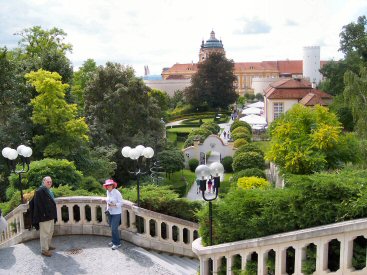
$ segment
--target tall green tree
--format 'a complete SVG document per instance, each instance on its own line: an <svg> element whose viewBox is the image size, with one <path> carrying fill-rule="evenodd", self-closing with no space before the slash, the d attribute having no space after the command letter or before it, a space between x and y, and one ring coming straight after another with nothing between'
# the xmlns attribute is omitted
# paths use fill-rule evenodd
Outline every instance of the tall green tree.
<svg viewBox="0 0 367 275"><path fill-rule="evenodd" d="M72 45L65 42L66 34L63 30L55 27L48 30L43 29L39 26L35 26L33 27L24 29L16 34L20 36L19 47L15 53L18 55L18 59L22 61L24 67L26 72L34 71L41 69L52 72L56 72L62 76L62 81L65 83L71 83L73 75L72 65L66 54L72 52Z"/></svg>
<svg viewBox="0 0 367 275"><path fill-rule="evenodd" d="M74 75L72 89L71 94L74 102L77 104L78 108L78 113L81 115L85 114L84 113L84 96L86 87L88 83L93 77L97 70L97 66L95 61L92 59L87 59L79 69L78 71L74 72Z"/></svg>
<svg viewBox="0 0 367 275"><path fill-rule="evenodd" d="M141 144L152 147L156 150L161 146L164 128L160 121L161 112L158 106L148 94L149 89L140 78L136 77L132 68L115 63L109 63L104 66L98 67L95 77L89 83L86 88L85 95L85 108L86 120L90 128L90 134L93 148L108 148L111 158L117 160L116 179L121 179L127 176L126 168L128 160L124 160L119 150L124 146L135 146Z"/></svg>
<svg viewBox="0 0 367 275"><path fill-rule="evenodd" d="M170 150L165 150L158 153L157 157L159 160L164 170L170 179L171 174L184 168L184 157L182 152L176 149L168 149Z"/></svg>
<svg viewBox="0 0 367 275"><path fill-rule="evenodd" d="M61 77L57 72L52 73L41 69L39 71L26 74L26 78L31 85L34 86L39 95L30 101L33 107L32 120L35 125L39 125L43 129L44 135L36 135L33 139L37 150L41 151L45 157L66 158L71 155L73 151L77 150L88 141L88 127L83 117L79 118L76 117L77 108L75 104L68 104L65 100L65 91L69 85L61 83Z"/></svg>
<svg viewBox="0 0 367 275"><path fill-rule="evenodd" d="M231 104L235 102L238 96L235 90L234 82L237 80L234 74L234 65L233 61L226 58L224 54L218 53L212 53L206 60L198 65L198 70L196 74L194 74L191 80L191 86L185 89L185 95L189 103L195 107L205 106L206 105L212 108L226 108Z"/></svg>
<svg viewBox="0 0 367 275"><path fill-rule="evenodd" d="M367 68L362 66L359 75L351 71L347 71L344 77L345 87L344 94L344 98L347 105L352 111L354 121L356 125L356 129L359 135L365 139L367 139L367 108L366 110L367 102Z"/></svg>
<svg viewBox="0 0 367 275"><path fill-rule="evenodd" d="M271 125L271 150L267 153L266 158L274 162L282 168L286 172L297 174L308 174L328 168L333 168L350 161L357 161L357 144L352 136L343 139L340 123L334 113L329 112L327 108L318 105L313 108L306 107L300 104L297 104L281 117L274 121Z"/></svg>

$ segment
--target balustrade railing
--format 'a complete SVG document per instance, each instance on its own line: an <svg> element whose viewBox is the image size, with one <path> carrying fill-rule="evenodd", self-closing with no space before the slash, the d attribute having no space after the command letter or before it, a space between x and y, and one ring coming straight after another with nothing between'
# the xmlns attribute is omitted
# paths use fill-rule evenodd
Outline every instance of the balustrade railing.
<svg viewBox="0 0 367 275"><path fill-rule="evenodd" d="M122 211L122 221L120 226L120 230L122 239L143 247L186 256L196 257L191 248L192 243L198 236L198 224L170 216L151 211L138 207L129 201L124 200ZM56 199L57 205L57 213L58 219L55 225L55 235L84 234L111 236L111 232L108 224L107 217L104 212L106 205L103 197L65 197ZM5 247L31 239L37 238L39 233L35 229L29 230L25 228L25 219L28 208L28 204L24 204L19 206L6 216L8 223L8 228L5 233L0 235L0 248Z"/></svg>
<svg viewBox="0 0 367 275"><path fill-rule="evenodd" d="M193 242L193 250L200 259L200 275L213 274L240 274L240 270L251 270L255 273L245 273L250 274L266 275L271 274L279 275L288 274L314 274L318 275L329 274L354 274L358 275L367 274L366 262L367 236L367 219L355 220L317 227L259 238L205 247L201 246L201 237Z"/></svg>

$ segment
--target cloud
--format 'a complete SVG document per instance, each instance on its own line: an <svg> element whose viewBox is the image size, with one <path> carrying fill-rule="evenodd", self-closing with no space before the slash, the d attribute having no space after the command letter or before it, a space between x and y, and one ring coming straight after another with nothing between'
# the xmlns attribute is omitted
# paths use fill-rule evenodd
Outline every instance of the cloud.
<svg viewBox="0 0 367 275"><path fill-rule="evenodd" d="M289 19L287 19L285 25L288 26L292 27L296 26L300 26L299 25L296 21Z"/></svg>
<svg viewBox="0 0 367 275"><path fill-rule="evenodd" d="M238 34L244 35L249 34L259 34L270 33L271 29L271 26L264 21L256 17L251 19L246 18L242 18L241 21L243 21L243 27L239 30L237 30L233 33Z"/></svg>

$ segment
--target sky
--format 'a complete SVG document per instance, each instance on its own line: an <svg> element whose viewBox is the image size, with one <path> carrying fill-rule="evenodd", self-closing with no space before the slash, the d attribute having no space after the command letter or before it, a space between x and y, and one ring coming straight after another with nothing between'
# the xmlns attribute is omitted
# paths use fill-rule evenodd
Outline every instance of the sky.
<svg viewBox="0 0 367 275"><path fill-rule="evenodd" d="M137 76L144 75L144 66L148 66L151 74L161 74L163 67L170 67L176 63L197 63L202 40L208 40L213 29L217 38L222 40L227 57L235 62L252 62L286 60L302 60L304 46L320 46L320 60L338 60L344 57L339 50L339 35L345 25L357 21L358 16L367 15L367 0L229 0L225 1L219 0L58 0L0 0L0 47L12 48L17 47L20 36L14 34L26 28L40 25L43 29L60 28L67 33L65 41L73 46L73 50L68 56L76 70L89 58L94 59L98 65L104 65L108 61L120 63L134 68Z"/></svg>

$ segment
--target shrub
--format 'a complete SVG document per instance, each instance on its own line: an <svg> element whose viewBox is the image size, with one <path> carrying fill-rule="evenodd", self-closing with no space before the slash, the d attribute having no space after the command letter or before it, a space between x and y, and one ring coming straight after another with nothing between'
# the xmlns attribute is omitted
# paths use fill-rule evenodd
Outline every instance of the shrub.
<svg viewBox="0 0 367 275"><path fill-rule="evenodd" d="M265 179L252 176L253 177L243 177L239 178L237 182L237 186L243 189L252 189L257 188L264 189L270 186L269 182L266 180Z"/></svg>
<svg viewBox="0 0 367 275"><path fill-rule="evenodd" d="M251 134L251 132L247 129L249 128L242 126L240 126L236 128L232 131L232 135L240 132L245 132Z"/></svg>
<svg viewBox="0 0 367 275"><path fill-rule="evenodd" d="M190 171L194 172L197 167L199 164L199 160L192 158L194 159L190 159L188 164L189 164Z"/></svg>
<svg viewBox="0 0 367 275"><path fill-rule="evenodd" d="M233 158L231 156L227 156L223 158L222 163L223 166L225 171L226 172L228 173L233 172L232 164L233 162Z"/></svg>
<svg viewBox="0 0 367 275"><path fill-rule="evenodd" d="M252 130L251 126L247 123L243 121L239 120L235 120L231 125L230 130L232 132L238 127L245 127L250 131L248 132L252 132Z"/></svg>
<svg viewBox="0 0 367 275"><path fill-rule="evenodd" d="M234 141L234 148L239 148L249 143L248 142L246 139L241 138Z"/></svg>
<svg viewBox="0 0 367 275"><path fill-rule="evenodd" d="M199 127L202 128L209 130L212 134L218 134L218 133L220 130L220 128L218 124L214 122L205 122L207 123L204 123Z"/></svg>
<svg viewBox="0 0 367 275"><path fill-rule="evenodd" d="M186 199L178 198L178 195L167 186L158 186L150 184L141 187L140 198L140 203L143 208L165 214L170 215L190 221L197 222L196 212L202 208L202 203L198 201L190 201ZM120 190L124 198L131 201L136 202L137 198L137 194L136 187L132 187L134 188L120 189Z"/></svg>
<svg viewBox="0 0 367 275"><path fill-rule="evenodd" d="M97 193L86 191L88 190L81 189L73 190L73 187L72 187L68 185L61 185L56 188L55 188L50 189L52 190L56 198L59 197L79 196L90 196L101 195L101 193Z"/></svg>
<svg viewBox="0 0 367 275"><path fill-rule="evenodd" d="M233 140L244 139L249 142L251 141L251 137L252 135L250 133L246 132L237 132L234 134L233 132L232 135L231 134Z"/></svg>
<svg viewBox="0 0 367 275"><path fill-rule="evenodd" d="M105 192L105 191L102 186L102 184L97 181L94 177L89 176L83 178L81 183L80 188L88 191L91 192L99 194L104 194Z"/></svg>
<svg viewBox="0 0 367 275"><path fill-rule="evenodd" d="M257 168L261 169L265 167L265 163L264 159L262 155L256 152L245 152L247 153L242 153L236 156L237 157L233 159L233 170L236 172L250 168Z"/></svg>
<svg viewBox="0 0 367 275"><path fill-rule="evenodd" d="M23 189L31 187L36 188L40 186L42 182L42 179L46 176L51 176L53 182L53 186L56 187L60 185L70 185L74 190L78 188L82 180L83 175L80 171L76 170L74 163L64 159L56 159L46 158L46 159L31 162L29 172L24 174L22 180ZM15 187L18 183L18 179L17 175L12 174L9 178L10 183Z"/></svg>
<svg viewBox="0 0 367 275"><path fill-rule="evenodd" d="M248 143L238 147L238 148L235 152L233 157L235 158L238 154L246 152L256 152L260 154L264 157L264 152L259 148L253 144L252 143Z"/></svg>
<svg viewBox="0 0 367 275"><path fill-rule="evenodd" d="M250 168L248 169L242 170L234 174L232 178L232 181L236 183L237 182L239 178L246 177L252 177L252 176L260 178L266 179L266 175L264 171L260 169L256 168Z"/></svg>

